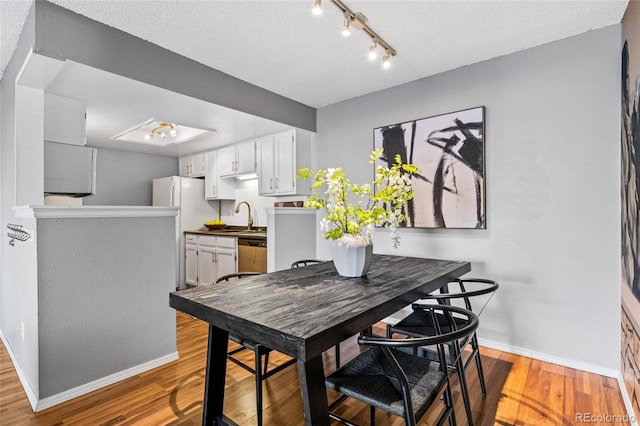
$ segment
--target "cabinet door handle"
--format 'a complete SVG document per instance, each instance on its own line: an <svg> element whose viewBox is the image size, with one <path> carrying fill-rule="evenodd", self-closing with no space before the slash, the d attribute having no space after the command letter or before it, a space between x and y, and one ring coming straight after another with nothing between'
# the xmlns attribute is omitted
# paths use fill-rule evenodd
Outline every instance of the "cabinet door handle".
<svg viewBox="0 0 640 426"><path fill-rule="evenodd" d="M216 184L212 185L212 193L215 198L216 194L216 185L214 185Z"/></svg>
<svg viewBox="0 0 640 426"><path fill-rule="evenodd" d="M214 263L215 263L215 259L214 252L211 252L211 262Z"/></svg>
<svg viewBox="0 0 640 426"><path fill-rule="evenodd" d="M277 190L279 185L278 184L278 178L276 178L275 181L275 187Z"/></svg>
<svg viewBox="0 0 640 426"><path fill-rule="evenodd" d="M273 188L273 180L274 179L270 178L270 185L269 189L272 190Z"/></svg>

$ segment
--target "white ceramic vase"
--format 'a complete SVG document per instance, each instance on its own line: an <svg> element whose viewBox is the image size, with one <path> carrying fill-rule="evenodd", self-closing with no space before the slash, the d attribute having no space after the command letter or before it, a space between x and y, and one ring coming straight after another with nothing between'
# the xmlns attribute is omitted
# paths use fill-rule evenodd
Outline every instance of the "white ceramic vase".
<svg viewBox="0 0 640 426"><path fill-rule="evenodd" d="M332 242L332 256L335 267L339 275L347 277L358 277L366 275L368 269L370 264L373 251L373 243L371 238L361 235L345 234Z"/></svg>

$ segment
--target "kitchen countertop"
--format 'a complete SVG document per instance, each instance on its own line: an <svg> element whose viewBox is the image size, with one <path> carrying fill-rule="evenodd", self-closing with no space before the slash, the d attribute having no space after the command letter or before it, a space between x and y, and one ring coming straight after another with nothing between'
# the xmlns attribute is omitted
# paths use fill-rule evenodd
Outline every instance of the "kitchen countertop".
<svg viewBox="0 0 640 426"><path fill-rule="evenodd" d="M206 228L202 228L198 230L194 230L184 231L185 234L193 234L208 235L243 238L249 238L261 240L267 240L267 232L265 227L255 227L250 231L248 231L246 226L229 226L221 230L210 230Z"/></svg>

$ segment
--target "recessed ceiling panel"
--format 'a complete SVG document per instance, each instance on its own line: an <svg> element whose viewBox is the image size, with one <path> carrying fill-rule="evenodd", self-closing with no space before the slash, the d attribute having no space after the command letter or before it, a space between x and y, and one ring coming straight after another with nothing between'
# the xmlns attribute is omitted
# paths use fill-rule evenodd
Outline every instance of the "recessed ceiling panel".
<svg viewBox="0 0 640 426"><path fill-rule="evenodd" d="M167 146L185 142L202 137L211 131L215 132L215 129L206 130L187 126L168 121L161 121L149 119L132 128L111 137L112 140L139 143L160 146Z"/></svg>

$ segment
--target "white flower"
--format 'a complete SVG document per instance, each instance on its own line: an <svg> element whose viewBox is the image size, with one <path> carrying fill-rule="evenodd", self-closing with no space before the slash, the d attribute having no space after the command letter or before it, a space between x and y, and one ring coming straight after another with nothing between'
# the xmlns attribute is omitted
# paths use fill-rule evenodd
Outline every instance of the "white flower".
<svg viewBox="0 0 640 426"><path fill-rule="evenodd" d="M399 161L389 166L378 164L375 168L375 179L373 184L352 184L341 168L329 168L316 174L311 196L307 201L308 205L317 209L325 208L327 216L320 221L320 228L325 238L337 239L346 234L365 234L370 238L376 225L387 227L391 233L395 248L399 243L399 227L405 219L403 212L403 207L413 196L410 174L419 171L415 166L401 164ZM370 163L375 164L381 157L384 152L380 149L373 152ZM312 176L312 172L306 168L300 171L308 177ZM353 198L358 201L352 203Z"/></svg>

